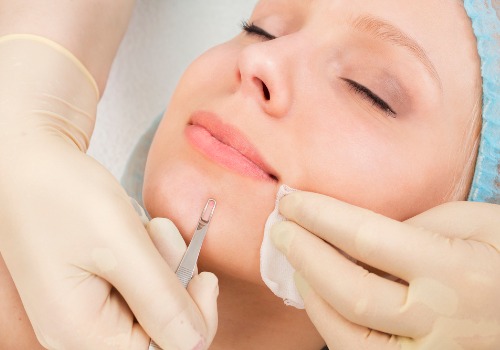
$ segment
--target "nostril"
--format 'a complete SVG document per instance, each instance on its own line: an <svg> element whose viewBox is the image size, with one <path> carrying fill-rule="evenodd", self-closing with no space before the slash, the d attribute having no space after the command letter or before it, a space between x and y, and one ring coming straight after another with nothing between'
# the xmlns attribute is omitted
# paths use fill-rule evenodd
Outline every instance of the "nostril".
<svg viewBox="0 0 500 350"><path fill-rule="evenodd" d="M270 93L266 85L262 82L263 91L264 95L266 101L269 101L270 99Z"/></svg>
<svg viewBox="0 0 500 350"><path fill-rule="evenodd" d="M254 87L256 87L258 92L259 88L261 92L262 93L265 100L268 101L271 99L270 92L266 85L262 80L257 77L254 77L253 80Z"/></svg>

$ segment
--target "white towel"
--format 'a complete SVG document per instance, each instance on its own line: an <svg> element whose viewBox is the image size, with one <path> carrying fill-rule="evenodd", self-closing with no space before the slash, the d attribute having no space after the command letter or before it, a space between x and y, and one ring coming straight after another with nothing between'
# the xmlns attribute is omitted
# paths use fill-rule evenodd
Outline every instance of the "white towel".
<svg viewBox="0 0 500 350"><path fill-rule="evenodd" d="M261 276L266 285L269 287L274 294L283 299L285 304L301 309L304 309L304 303L295 285L293 277L295 270L288 261L283 253L276 248L272 242L270 235L271 228L276 223L281 222L286 220L283 216L279 214L279 202L284 196L297 190L283 184L279 189L276 197L275 208L268 218L264 230L264 236L260 252L260 266Z"/></svg>

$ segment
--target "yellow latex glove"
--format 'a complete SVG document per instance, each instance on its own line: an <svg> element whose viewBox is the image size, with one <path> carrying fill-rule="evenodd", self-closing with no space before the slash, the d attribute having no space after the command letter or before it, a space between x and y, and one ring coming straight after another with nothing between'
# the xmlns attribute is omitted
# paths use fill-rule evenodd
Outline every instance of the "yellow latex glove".
<svg viewBox="0 0 500 350"><path fill-rule="evenodd" d="M331 349L430 349L434 350L463 349L500 349L500 206L482 203L459 202L444 204L402 223L318 194L299 192L286 196L280 203L280 212L293 222L280 223L273 227L272 236L275 243L297 270L295 282L304 300L307 313ZM350 261L333 247L340 249L361 262L406 281L408 285L381 277Z"/></svg>
<svg viewBox="0 0 500 350"><path fill-rule="evenodd" d="M0 37L0 187L1 209L0 251L12 276L39 341L49 349L148 349L150 336L165 349L207 348L215 331L214 313L218 291L216 278L197 278L189 290L185 290L149 238L127 195L112 175L94 160L84 154L93 128L98 95L94 80L80 62L61 46L40 37L20 35Z"/></svg>

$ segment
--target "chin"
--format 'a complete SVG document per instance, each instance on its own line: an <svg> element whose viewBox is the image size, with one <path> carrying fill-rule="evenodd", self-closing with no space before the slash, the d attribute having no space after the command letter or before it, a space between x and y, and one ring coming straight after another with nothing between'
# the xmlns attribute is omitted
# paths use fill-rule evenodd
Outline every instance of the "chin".
<svg viewBox="0 0 500 350"><path fill-rule="evenodd" d="M229 276L257 284L263 284L260 275L260 250L266 219L273 209L278 183L264 182L249 178L233 172L213 163L185 145L181 147L174 147L170 144L168 149L172 152L170 156L152 149L146 171L144 191L144 203L151 217L166 217L173 221L188 244L191 239L201 213L208 199L213 197L218 203L200 254L199 265L200 271L208 271Z"/></svg>

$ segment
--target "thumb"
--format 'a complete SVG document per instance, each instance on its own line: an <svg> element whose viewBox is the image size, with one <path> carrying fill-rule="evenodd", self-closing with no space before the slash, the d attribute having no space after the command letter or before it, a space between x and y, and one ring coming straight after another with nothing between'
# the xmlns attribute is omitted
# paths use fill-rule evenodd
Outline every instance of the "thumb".
<svg viewBox="0 0 500 350"><path fill-rule="evenodd" d="M94 273L111 283L123 297L144 330L164 349L192 349L211 341L212 331L216 326L205 323L205 317L193 299L184 288L171 268L165 261L146 233L143 225L136 215L126 215L123 220L114 223L114 232L120 232L121 237L119 243L110 241L103 250L106 254L106 261L112 261L114 264L96 264ZM163 230L159 231L174 233L171 237L176 237L174 230ZM166 226L164 221L160 221L160 228ZM157 223L153 223L151 227L156 228ZM164 248L169 245L160 244ZM103 265L106 269L99 268ZM130 206L127 210L133 210ZM156 237L161 235L152 235Z"/></svg>
<svg viewBox="0 0 500 350"><path fill-rule="evenodd" d="M187 290L197 305L204 319L207 329L207 342L206 347L208 347L215 336L217 330L218 322L217 300L219 293L218 279L213 273L207 272L203 272L198 275L195 275L189 284Z"/></svg>
<svg viewBox="0 0 500 350"><path fill-rule="evenodd" d="M199 275L196 273L190 282L187 290L196 304L204 320L206 327L206 347L209 346L216 333L218 323L217 298L219 293L218 280L214 274L208 272L204 272ZM158 250L173 271L177 268L187 248L185 243L179 231L172 221L164 218L153 218L146 227L146 228L151 239Z"/></svg>
<svg viewBox="0 0 500 350"><path fill-rule="evenodd" d="M218 323L217 298L219 293L218 280L214 274L208 272L204 272L199 275L196 272L188 286L188 292L198 307L207 327L207 334L206 338L208 342L206 345L208 347L216 332ZM151 239L162 256L172 269L175 270L179 264L187 248L185 243L180 233L172 221L164 218L154 218L149 223L146 228Z"/></svg>
<svg viewBox="0 0 500 350"><path fill-rule="evenodd" d="M500 235L494 233L499 232L500 222L500 206L494 204L474 202L449 202L433 208L410 219L404 222L415 227L420 227L430 231L435 232L450 238L463 239L463 240L473 238L479 241L487 242L494 245L500 250Z"/></svg>

